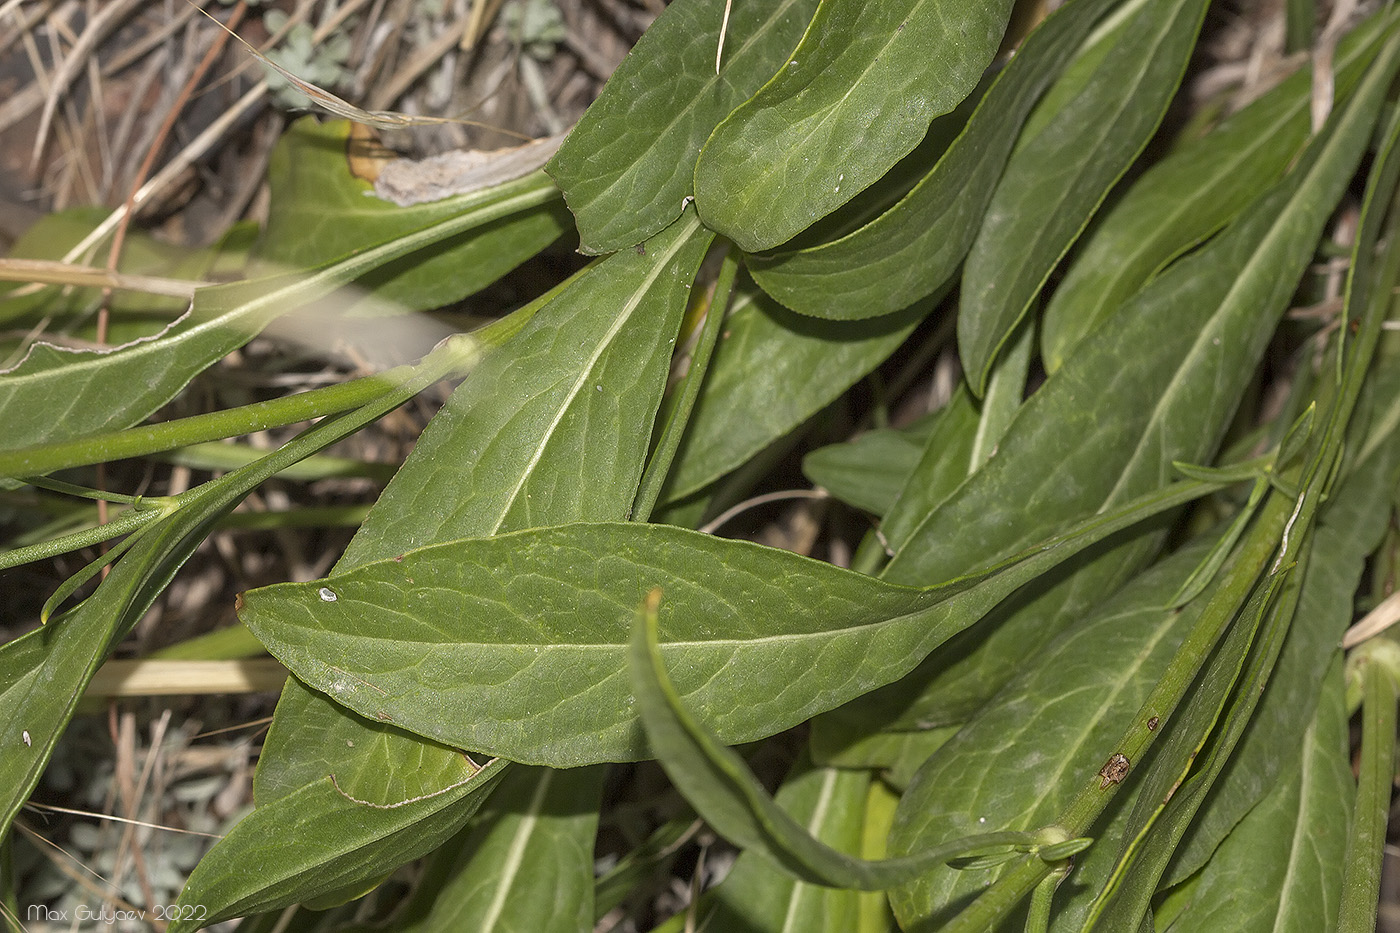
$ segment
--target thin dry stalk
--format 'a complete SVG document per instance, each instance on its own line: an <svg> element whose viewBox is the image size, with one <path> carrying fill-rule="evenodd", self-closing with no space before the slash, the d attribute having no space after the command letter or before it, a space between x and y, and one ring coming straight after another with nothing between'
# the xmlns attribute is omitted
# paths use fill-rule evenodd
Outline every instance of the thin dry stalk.
<svg viewBox="0 0 1400 933"><path fill-rule="evenodd" d="M109 5L101 7L92 18L72 49L62 60L49 85L31 158L31 171L36 171L41 162L50 126L59 100L97 46L119 26L127 15L140 6L142 0L116 0Z"/></svg>

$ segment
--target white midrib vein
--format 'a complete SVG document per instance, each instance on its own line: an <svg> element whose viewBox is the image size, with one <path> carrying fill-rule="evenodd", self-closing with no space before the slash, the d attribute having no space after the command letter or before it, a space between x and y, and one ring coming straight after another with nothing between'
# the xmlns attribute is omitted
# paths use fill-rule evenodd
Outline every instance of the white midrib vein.
<svg viewBox="0 0 1400 933"><path fill-rule="evenodd" d="M1295 913L1294 903L1296 899L1288 894L1292 889L1286 886L1299 876L1301 852L1309 834L1309 812L1312 808L1309 793L1315 779L1314 746L1317 742L1317 720L1315 719L1306 732L1299 781L1297 806L1298 816L1292 835L1284 881L1274 919L1273 930L1287 929L1287 919Z"/></svg>
<svg viewBox="0 0 1400 933"><path fill-rule="evenodd" d="M825 818L835 791L835 784L840 772L834 768L827 768L817 804L806 827L809 833L815 838ZM789 897L782 933L795 933L793 926L799 903L806 894L811 893L813 887L800 881L795 881Z"/></svg>
<svg viewBox="0 0 1400 933"><path fill-rule="evenodd" d="M525 850L536 826L546 793L556 773L553 769L545 768L539 770L538 783L528 807L517 828L505 858L493 898L483 919L480 929L484 933L493 929L500 918L514 881L524 859Z"/></svg>
<svg viewBox="0 0 1400 933"><path fill-rule="evenodd" d="M1287 240L1300 214L1305 218L1316 209L1310 206L1316 195L1316 189L1324 185L1318 179L1334 172L1347 144L1347 130L1358 120L1356 99L1366 94L1365 82L1354 93L1348 109L1306 175L1301 179L1263 238L1252 252L1217 308L1226 311L1217 310L1202 330L1153 409L1123 470L1100 511L1117 502L1134 466L1145 456L1149 437L1169 415L1170 402L1179 394L1188 378L1188 363L1201 357L1213 339L1222 339L1223 319L1229 317L1236 306L1248 303L1248 291L1255 278L1267 276L1275 264L1275 252L1279 240Z"/></svg>
<svg viewBox="0 0 1400 933"><path fill-rule="evenodd" d="M595 349L560 405L502 506L487 534L492 535L499 533L507 515L513 507L525 485L532 476L550 441L575 400L588 382L601 357L633 314L653 285L675 256L689 241L691 235L701 225L693 213L689 218L681 221L688 228L681 231L672 245L664 254L657 255L657 261L640 286L633 293L602 339L596 344Z"/></svg>

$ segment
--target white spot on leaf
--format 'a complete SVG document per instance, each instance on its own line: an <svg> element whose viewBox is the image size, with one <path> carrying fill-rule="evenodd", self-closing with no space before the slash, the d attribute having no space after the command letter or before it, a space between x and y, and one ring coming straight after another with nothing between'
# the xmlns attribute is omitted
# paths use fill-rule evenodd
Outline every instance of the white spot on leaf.
<svg viewBox="0 0 1400 933"><path fill-rule="evenodd" d="M334 591L327 587L323 587L319 589L318 594L321 600L327 602L335 602L338 598L337 594Z"/></svg>

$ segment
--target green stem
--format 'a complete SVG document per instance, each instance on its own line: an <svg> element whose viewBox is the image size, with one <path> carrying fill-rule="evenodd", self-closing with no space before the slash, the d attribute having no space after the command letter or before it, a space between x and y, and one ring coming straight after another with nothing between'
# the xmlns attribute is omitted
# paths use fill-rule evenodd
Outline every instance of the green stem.
<svg viewBox="0 0 1400 933"><path fill-rule="evenodd" d="M1051 909L1054 892L1069 870L1068 863L1056 867L1036 885L1032 894L1024 928L1026 933L1048 933L1051 917Z"/></svg>
<svg viewBox="0 0 1400 933"><path fill-rule="evenodd" d="M661 492L703 383L711 357L725 318L739 264L738 255L725 244L722 248L725 252L705 320L680 391L674 405L666 418L665 426L640 483L631 518L636 521L648 520Z"/></svg>
<svg viewBox="0 0 1400 933"><path fill-rule="evenodd" d="M0 552L0 571L34 561L47 559L63 553L94 546L137 530L168 513L167 509L154 509L132 508L122 512L110 522L40 543L12 550Z"/></svg>
<svg viewBox="0 0 1400 933"><path fill-rule="evenodd" d="M1267 568L1294 504L1279 494L1270 495L1253 530L1248 534L1229 576L1221 581L1199 618L1114 749L1132 762L1139 762L1190 687L1197 672L1254 587L1259 575ZM945 926L944 933L978 933L993 928L1045 878L1052 868L1039 858L1023 858L1014 863L976 900ZM1095 774L1055 824L1070 837L1085 835L1122 785L1105 783Z"/></svg>
<svg viewBox="0 0 1400 933"><path fill-rule="evenodd" d="M34 476L69 468L152 454L329 416L359 408L391 393L396 387L416 377L424 363L397 367L382 373L281 398L152 425L44 444L0 453L0 476ZM500 345L516 333L542 304L542 298L472 333L482 349Z"/></svg>
<svg viewBox="0 0 1400 933"><path fill-rule="evenodd" d="M63 469L158 453L196 444L289 425L351 410L382 396L415 370L411 365L383 373L272 400L131 429L39 445L0 454L0 475L13 476L39 475Z"/></svg>
<svg viewBox="0 0 1400 933"><path fill-rule="evenodd" d="M157 509L162 507L161 501L141 497L94 489L44 477L25 478L24 482L42 489L81 498L131 505L137 508Z"/></svg>

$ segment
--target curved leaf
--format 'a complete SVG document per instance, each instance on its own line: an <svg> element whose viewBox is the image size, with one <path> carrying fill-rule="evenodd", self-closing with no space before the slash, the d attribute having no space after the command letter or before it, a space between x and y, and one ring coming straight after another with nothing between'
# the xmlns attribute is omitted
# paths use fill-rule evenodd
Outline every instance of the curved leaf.
<svg viewBox="0 0 1400 933"><path fill-rule="evenodd" d="M1351 773L1340 657L1327 673L1313 720L1278 781L1222 842L1191 889L1190 901L1166 929L1181 932L1227 928L1242 933L1309 933L1333 928L1340 900L1339 892L1355 784Z"/></svg>
<svg viewBox="0 0 1400 933"><path fill-rule="evenodd" d="M1304 68L1203 137L1182 144L1137 180L1099 221L1052 296L1043 315L1041 338L1042 352L1048 371L1058 370L1080 339L1168 262L1224 225L1280 177L1306 140L1310 127L1311 67ZM1381 33L1392 21L1392 15L1378 15L1348 35L1336 50L1334 83L1338 102L1344 101L1380 47Z"/></svg>
<svg viewBox="0 0 1400 933"><path fill-rule="evenodd" d="M922 140L934 118L953 109L974 87L995 53L1011 10L1010 0L992 0L971 4L955 0L888 0L874 5L858 0L823 0L803 38L776 76L720 123L706 142L695 168L695 198L704 223L750 252L780 245L872 184Z"/></svg>
<svg viewBox="0 0 1400 933"><path fill-rule="evenodd" d="M993 833L967 837L936 845L907 857L870 861L850 855L821 842L772 799L736 753L725 746L684 705L663 664L657 640L657 609L663 595L659 588L650 592L634 625L628 656L628 667L649 743L671 780L713 828L746 850L759 852L800 880L832 887L880 890L919 876L950 859L978 850L1001 846L1033 846L1041 840L1037 833Z"/></svg>
<svg viewBox="0 0 1400 933"><path fill-rule="evenodd" d="M967 258L958 323L958 350L974 394L982 396L995 358L1053 270L1113 186L1146 145L1166 111L1191 55L1208 0L1155 0L1137 14L1099 65L1090 84L1034 138L1026 141L1013 153L988 207L985 220Z"/></svg>
<svg viewBox="0 0 1400 933"><path fill-rule="evenodd" d="M197 864L180 896L179 905L209 908L198 920L184 919L171 923L170 931L194 930L207 923L285 907L324 894L340 892L362 880L433 850L457 832L477 809L507 764L496 760L460 783L430 796L378 805L354 801L328 777L254 810ZM288 846L287 839L295 839L298 845Z"/></svg>
<svg viewBox="0 0 1400 933"><path fill-rule="evenodd" d="M283 584L246 593L241 618L300 679L369 718L392 723L447 744L534 763L562 766L638 758L645 752L624 674L627 621L644 594L658 585L669 594L663 612L666 642L682 691L728 742L743 742L771 734L897 678L949 635L972 624L1016 588L1098 539L1215 488L1187 481L1135 501L1130 507L1089 521L993 570L929 591L896 586L789 553L658 524L574 524L430 546L308 584Z"/></svg>
<svg viewBox="0 0 1400 933"><path fill-rule="evenodd" d="M1098 18L1118 0L1072 0L1033 31L987 92L964 129L934 167L900 202L871 222L844 237L819 246L749 257L749 269L760 286L782 303L805 314L843 320L890 314L936 291L952 278L977 233L985 209L1022 125L1043 91L1071 58Z"/></svg>
<svg viewBox="0 0 1400 933"><path fill-rule="evenodd" d="M575 217L584 253L599 254L632 247L657 233L678 217L692 191L693 169L702 145L716 125L778 70L801 37L816 8L816 0L734 3L718 75L714 66L720 28L726 7L726 0L679 0L668 5L623 61L546 168L559 184Z"/></svg>

